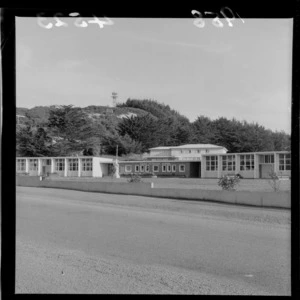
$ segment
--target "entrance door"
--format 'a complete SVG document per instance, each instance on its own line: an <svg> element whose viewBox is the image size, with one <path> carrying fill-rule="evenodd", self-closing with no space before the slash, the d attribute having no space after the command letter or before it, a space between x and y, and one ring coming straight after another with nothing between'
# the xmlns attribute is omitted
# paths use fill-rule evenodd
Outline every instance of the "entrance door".
<svg viewBox="0 0 300 300"><path fill-rule="evenodd" d="M270 174L274 169L273 164L260 164L259 169L259 177L262 178L270 178Z"/></svg>
<svg viewBox="0 0 300 300"><path fill-rule="evenodd" d="M43 161L42 166L42 172L43 176L49 176L49 175L51 172L51 159L47 159L45 160L41 160Z"/></svg>
<svg viewBox="0 0 300 300"><path fill-rule="evenodd" d="M200 176L200 162L191 162L190 165L190 177L195 178L199 178Z"/></svg>
<svg viewBox="0 0 300 300"><path fill-rule="evenodd" d="M46 171L47 167L46 166L42 166L42 176L46 176Z"/></svg>

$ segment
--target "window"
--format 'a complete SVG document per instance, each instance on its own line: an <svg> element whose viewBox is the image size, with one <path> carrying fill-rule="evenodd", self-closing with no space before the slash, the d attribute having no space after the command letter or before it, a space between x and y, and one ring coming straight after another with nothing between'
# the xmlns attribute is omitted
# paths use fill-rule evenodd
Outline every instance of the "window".
<svg viewBox="0 0 300 300"><path fill-rule="evenodd" d="M17 159L17 171L25 171L26 169L26 160L24 159Z"/></svg>
<svg viewBox="0 0 300 300"><path fill-rule="evenodd" d="M143 172L144 172L145 168L145 166L143 165L140 166L140 171Z"/></svg>
<svg viewBox="0 0 300 300"><path fill-rule="evenodd" d="M240 170L243 171L254 170L254 155L252 154L250 155L241 155L240 158Z"/></svg>
<svg viewBox="0 0 300 300"><path fill-rule="evenodd" d="M146 172L150 172L150 166L148 165L146 165L146 170L145 168Z"/></svg>
<svg viewBox="0 0 300 300"><path fill-rule="evenodd" d="M153 172L159 172L159 166L157 165L153 165Z"/></svg>
<svg viewBox="0 0 300 300"><path fill-rule="evenodd" d="M135 172L139 172L139 165L135 165Z"/></svg>
<svg viewBox="0 0 300 300"><path fill-rule="evenodd" d="M200 150L197 150L197 153L200 153Z"/></svg>
<svg viewBox="0 0 300 300"><path fill-rule="evenodd" d="M261 156L260 162L263 163L274 163L274 155L265 155Z"/></svg>
<svg viewBox="0 0 300 300"><path fill-rule="evenodd" d="M223 156L222 159L222 170L225 171L235 171L235 157L234 155L231 155L227 156Z"/></svg>
<svg viewBox="0 0 300 300"><path fill-rule="evenodd" d="M166 165L164 164L162 164L162 172L166 172Z"/></svg>
<svg viewBox="0 0 300 300"><path fill-rule="evenodd" d="M132 166L130 165L125 165L125 172L132 172Z"/></svg>
<svg viewBox="0 0 300 300"><path fill-rule="evenodd" d="M206 159L206 171L217 171L218 169L218 157L216 156L207 156Z"/></svg>
<svg viewBox="0 0 300 300"><path fill-rule="evenodd" d="M56 159L56 171L64 171L65 167L65 159Z"/></svg>
<svg viewBox="0 0 300 300"><path fill-rule="evenodd" d="M185 172L185 166L186 165L183 164L179 165L179 172Z"/></svg>
<svg viewBox="0 0 300 300"><path fill-rule="evenodd" d="M167 171L170 172L171 172L171 165L169 163L167 166Z"/></svg>
<svg viewBox="0 0 300 300"><path fill-rule="evenodd" d="M69 159L69 171L78 171L78 159Z"/></svg>
<svg viewBox="0 0 300 300"><path fill-rule="evenodd" d="M189 153L192 153L191 149L190 151L189 149Z"/></svg>
<svg viewBox="0 0 300 300"><path fill-rule="evenodd" d="M86 158L88 159L82 159L82 171L92 171L92 159L90 158Z"/></svg>
<svg viewBox="0 0 300 300"><path fill-rule="evenodd" d="M291 170L291 155L289 154L279 154L279 169L280 171Z"/></svg>
<svg viewBox="0 0 300 300"><path fill-rule="evenodd" d="M38 169L38 159L30 159L29 162L29 170L32 171L37 171Z"/></svg>
<svg viewBox="0 0 300 300"><path fill-rule="evenodd" d="M172 172L176 172L176 165L172 165Z"/></svg>
<svg viewBox="0 0 300 300"><path fill-rule="evenodd" d="M206 153L209 153L209 151L210 150L206 149Z"/></svg>
<svg viewBox="0 0 300 300"><path fill-rule="evenodd" d="M46 165L49 166L51 166L51 159L47 159L46 161Z"/></svg>

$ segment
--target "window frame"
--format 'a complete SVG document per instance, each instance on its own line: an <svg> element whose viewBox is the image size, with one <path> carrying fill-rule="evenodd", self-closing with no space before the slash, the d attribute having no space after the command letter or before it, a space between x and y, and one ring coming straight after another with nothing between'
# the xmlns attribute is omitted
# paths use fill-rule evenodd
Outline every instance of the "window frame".
<svg viewBox="0 0 300 300"><path fill-rule="evenodd" d="M186 169L185 166L186 168L185 164L179 164L179 172L185 172ZM183 170L181 169L183 166Z"/></svg>
<svg viewBox="0 0 300 300"><path fill-rule="evenodd" d="M244 155L240 155L240 170L243 171L254 171L255 165L255 163L254 154L248 154Z"/></svg>
<svg viewBox="0 0 300 300"><path fill-rule="evenodd" d="M205 170L208 171L214 171L212 172L218 171L218 156L216 155L209 155L211 156L206 156Z"/></svg>
<svg viewBox="0 0 300 300"><path fill-rule="evenodd" d="M75 158L72 158L68 159L68 171L70 171L74 172L79 170L79 162L78 160L80 159Z"/></svg>
<svg viewBox="0 0 300 300"><path fill-rule="evenodd" d="M64 171L65 169L65 159L55 159L55 171Z"/></svg>
<svg viewBox="0 0 300 300"><path fill-rule="evenodd" d="M23 172L21 171L26 171L26 159L17 159L17 171Z"/></svg>
<svg viewBox="0 0 300 300"><path fill-rule="evenodd" d="M157 172L155 173L159 172L159 165L157 164L153 164L152 168L153 172ZM157 169L157 170L154 169L158 168Z"/></svg>
<svg viewBox="0 0 300 300"><path fill-rule="evenodd" d="M84 158L81 160L82 166L82 172L83 170L85 172L90 171L88 172L93 171L93 162L92 158Z"/></svg>
<svg viewBox="0 0 300 300"><path fill-rule="evenodd" d="M38 159L29 159L29 171L38 171ZM36 165L31 164L33 163L36 162Z"/></svg>
<svg viewBox="0 0 300 300"><path fill-rule="evenodd" d="M125 165L125 170L124 168L125 172L126 173L131 173L132 171L132 165ZM127 169L129 166L130 170Z"/></svg>
<svg viewBox="0 0 300 300"><path fill-rule="evenodd" d="M262 156L263 158L262 163L265 164L274 164L275 159L274 158L274 154L267 154Z"/></svg>
<svg viewBox="0 0 300 300"><path fill-rule="evenodd" d="M226 156L221 156L222 158L222 171L227 171L231 172L236 171L236 162L235 155L224 155Z"/></svg>
<svg viewBox="0 0 300 300"><path fill-rule="evenodd" d="M278 165L279 171L291 171L291 154L289 153L280 153L279 156L279 163ZM287 162L288 160L288 164Z"/></svg>
<svg viewBox="0 0 300 300"><path fill-rule="evenodd" d="M167 172L171 172L172 171L171 164L167 164Z"/></svg>
<svg viewBox="0 0 300 300"><path fill-rule="evenodd" d="M172 164L172 171L173 173L176 172L176 164Z"/></svg>

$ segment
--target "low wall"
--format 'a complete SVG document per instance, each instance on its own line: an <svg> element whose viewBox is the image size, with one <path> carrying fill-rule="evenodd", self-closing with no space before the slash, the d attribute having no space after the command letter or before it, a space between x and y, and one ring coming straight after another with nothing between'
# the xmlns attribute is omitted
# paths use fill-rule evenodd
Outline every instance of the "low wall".
<svg viewBox="0 0 300 300"><path fill-rule="evenodd" d="M136 183L118 182L84 181L76 180L72 181L68 180L47 180L40 181L40 178L36 176L17 176L16 181L16 185L20 186L39 187L57 188L77 190L81 191L98 192L118 194L139 195L146 196L172 198L172 199L176 199L216 201L226 203L238 204L265 207L291 208L291 197L290 192L278 192L226 191L219 191L195 189L163 188L151 188L151 183Z"/></svg>

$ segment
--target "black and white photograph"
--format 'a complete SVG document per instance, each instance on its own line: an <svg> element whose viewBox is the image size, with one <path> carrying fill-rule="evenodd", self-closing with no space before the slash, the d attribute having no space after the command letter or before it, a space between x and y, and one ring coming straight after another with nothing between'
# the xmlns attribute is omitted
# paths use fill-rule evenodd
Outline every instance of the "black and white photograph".
<svg viewBox="0 0 300 300"><path fill-rule="evenodd" d="M293 18L248 18L234 7L222 6L213 11L207 11L199 4L189 10L186 18L157 17L118 17L92 14L88 16L75 9L50 12L42 9L34 16L15 17L15 68L16 128L15 171L16 185L15 294L53 294L242 295L291 296L291 186L292 152L291 146L292 112Z"/></svg>

